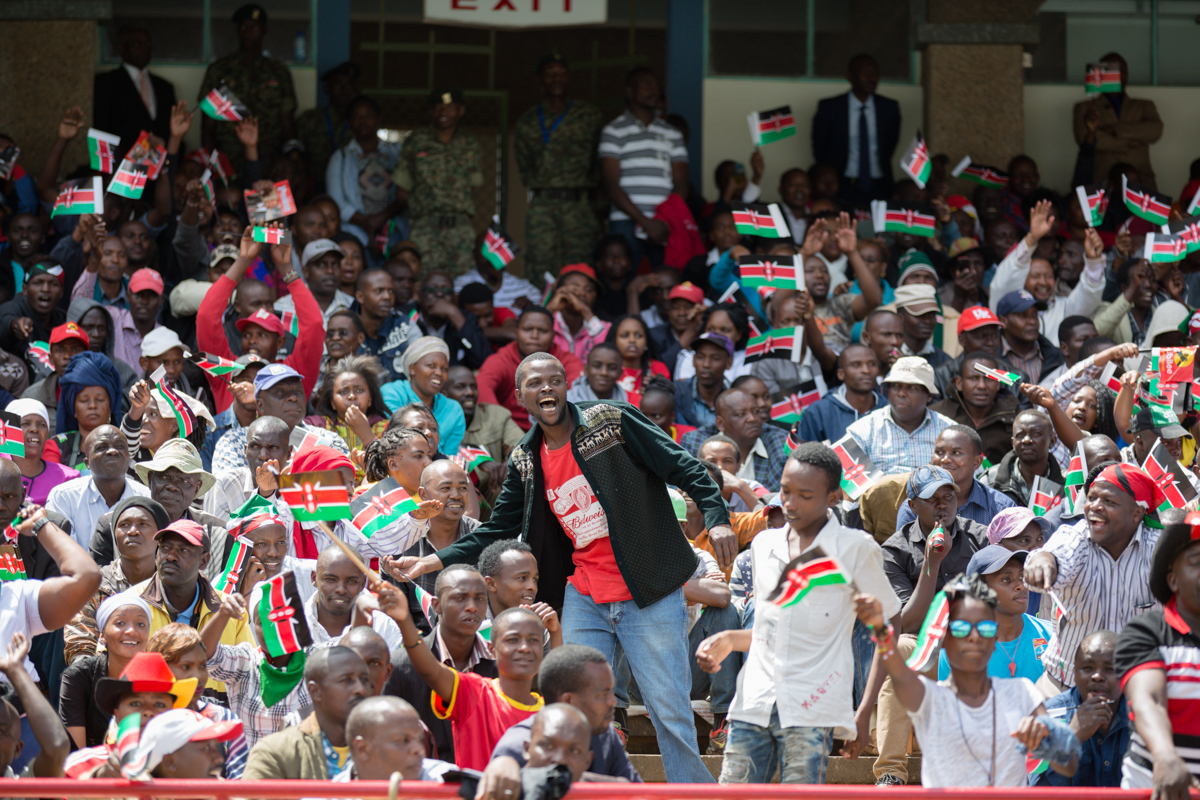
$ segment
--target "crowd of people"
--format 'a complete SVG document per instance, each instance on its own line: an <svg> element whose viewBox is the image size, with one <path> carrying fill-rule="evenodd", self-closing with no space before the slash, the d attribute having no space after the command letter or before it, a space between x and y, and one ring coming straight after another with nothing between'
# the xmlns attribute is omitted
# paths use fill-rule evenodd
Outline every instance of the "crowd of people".
<svg viewBox="0 0 1200 800"><path fill-rule="evenodd" d="M513 155L531 199L523 251L527 280L496 264L499 232L473 219L483 151L459 126L469 108L454 87L430 94L430 124L396 145L379 139L380 107L358 91L352 62L323 75L330 105L298 116L287 69L261 52L267 12L251 4L233 14L241 49L210 67L201 92L232 90L248 112L239 121L202 118L203 150L182 148L195 116L149 68L149 34L129 28L118 39L123 67L98 77L95 120L68 108L38 178L16 169L0 186L9 268L0 269L0 528L1 757L5 777L366 780L435 780L466 769L481 800L514 800L531 781L641 781L625 749L631 716L649 715L668 782L712 782L703 754L721 754L720 782L825 783L830 756L872 757L878 786L905 784L915 741L924 786L1127 786L1177 800L1200 771L1190 685L1200 652L1200 483L1190 366L1200 337L1200 268L1143 256L1151 225L1120 202L1122 180L1153 186L1148 162L1103 160L1154 140L1153 106L1112 92L1079 111L1078 184L1103 184L1112 200L1095 220L1080 193L1042 187L1032 158L1013 158L1003 186L949 195L946 158L935 155L926 185L892 178L900 109L875 91L880 71L869 55L849 62L850 92L823 102L813 118L815 165L782 173L780 238L745 235L733 212L761 198L764 153L717 167L715 201L688 184L687 125L668 112L657 75L640 66L627 75L625 111L607 123L599 108L571 96L567 61L550 54L536 68L544 99L516 121ZM131 148L145 129L166 153L140 200L109 192L97 213L51 213L64 190L86 187L103 168L61 175L64 147L92 124ZM931 237L874 228L871 200L929 205L937 218ZM291 479L319 472L343 496L327 518L287 493ZM791 257L802 278L782 287L742 288L752 258ZM246 198L287 181L296 212L263 225ZM1171 211L1177 222L1200 187L1194 174ZM797 343L763 357L766 333ZM348 510L362 497L375 522Z"/></svg>

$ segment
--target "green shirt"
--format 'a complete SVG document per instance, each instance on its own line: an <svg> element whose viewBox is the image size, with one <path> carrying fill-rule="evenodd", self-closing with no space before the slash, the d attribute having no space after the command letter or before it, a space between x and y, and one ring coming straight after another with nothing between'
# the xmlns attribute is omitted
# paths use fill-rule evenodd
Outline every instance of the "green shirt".
<svg viewBox="0 0 1200 800"><path fill-rule="evenodd" d="M561 117L547 113L540 103L519 116L514 129L514 145L517 167L523 184L527 189L548 188L591 188L599 183L597 151L603 122L600 110L592 104L573 100L571 105Z"/></svg>
<svg viewBox="0 0 1200 800"><path fill-rule="evenodd" d="M392 175L396 185L409 191L408 205L413 219L433 215L461 215L473 216L475 210L472 189L483 185L482 167L483 153L478 140L458 130L447 144L437 138L436 131L431 127L414 131L403 144L398 165Z"/></svg>
<svg viewBox="0 0 1200 800"><path fill-rule="evenodd" d="M259 121L259 159L266 165L282 152L283 141L283 115L294 112L297 104L290 71L282 62L260 55L248 66L239 52L216 61L207 68L198 96L201 100L213 89L225 83ZM235 168L240 170L244 159L243 148L237 137L234 123L217 121L215 137L217 149L229 156Z"/></svg>

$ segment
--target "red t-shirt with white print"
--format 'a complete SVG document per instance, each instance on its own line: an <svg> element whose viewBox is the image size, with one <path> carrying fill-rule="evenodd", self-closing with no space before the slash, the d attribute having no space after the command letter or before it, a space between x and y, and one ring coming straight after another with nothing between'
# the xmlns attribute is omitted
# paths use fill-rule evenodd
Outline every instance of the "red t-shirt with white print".
<svg viewBox="0 0 1200 800"><path fill-rule="evenodd" d="M592 488L581 472L569 444L551 451L543 441L541 454L543 473L547 498L564 531L574 543L573 562L577 569L569 581L580 593L591 597L595 603L604 603L631 600L632 596L616 563L609 535L607 517Z"/></svg>

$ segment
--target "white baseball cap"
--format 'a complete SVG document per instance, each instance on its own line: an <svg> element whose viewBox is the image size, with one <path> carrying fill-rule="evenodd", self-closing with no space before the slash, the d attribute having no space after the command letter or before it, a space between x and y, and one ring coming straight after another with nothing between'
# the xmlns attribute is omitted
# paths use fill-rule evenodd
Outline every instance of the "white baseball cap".
<svg viewBox="0 0 1200 800"><path fill-rule="evenodd" d="M243 723L238 720L215 722L194 711L185 708L169 710L155 717L146 724L141 731L136 749L136 760L145 760L144 770L148 773L158 766L166 755L176 752L191 741L214 740L227 741L243 734Z"/></svg>
<svg viewBox="0 0 1200 800"><path fill-rule="evenodd" d="M159 326L144 337L141 346L141 355L145 357L155 357L160 356L174 348L180 348L185 358L190 355L176 332L164 326Z"/></svg>
<svg viewBox="0 0 1200 800"><path fill-rule="evenodd" d="M935 382L934 370L927 360L921 357L900 357L893 365L887 376L883 379L883 383L900 383L924 386L931 394L938 394Z"/></svg>
<svg viewBox="0 0 1200 800"><path fill-rule="evenodd" d="M338 245L331 240L322 238L311 241L305 246L301 260L301 264L305 266L316 258L328 252L332 252L336 253L339 259L344 257Z"/></svg>

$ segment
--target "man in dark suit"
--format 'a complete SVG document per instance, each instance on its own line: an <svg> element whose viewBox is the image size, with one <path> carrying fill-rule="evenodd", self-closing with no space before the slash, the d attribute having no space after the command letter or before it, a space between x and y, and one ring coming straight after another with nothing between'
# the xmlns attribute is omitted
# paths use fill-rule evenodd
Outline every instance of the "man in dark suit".
<svg viewBox="0 0 1200 800"><path fill-rule="evenodd" d="M122 66L109 72L97 74L94 81L94 127L102 131L121 136L117 155L123 155L134 143L143 129L166 141L170 138L170 113L176 99L174 87L170 82L149 73L147 68L151 58L151 42L149 33L145 28L127 27L118 32L117 48L122 60Z"/></svg>
<svg viewBox="0 0 1200 800"><path fill-rule="evenodd" d="M812 149L815 162L830 164L840 171L843 177L838 198L852 204L865 204L874 199L885 199L890 195L892 184L891 162L897 145L900 127L900 112L898 102L875 94L880 74L878 64L870 55L860 54L850 60L847 77L851 85L851 91L845 94L821 100L813 120L812 135Z"/></svg>

